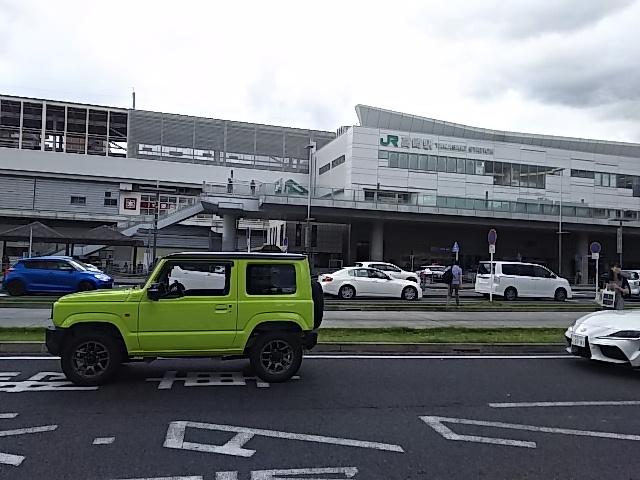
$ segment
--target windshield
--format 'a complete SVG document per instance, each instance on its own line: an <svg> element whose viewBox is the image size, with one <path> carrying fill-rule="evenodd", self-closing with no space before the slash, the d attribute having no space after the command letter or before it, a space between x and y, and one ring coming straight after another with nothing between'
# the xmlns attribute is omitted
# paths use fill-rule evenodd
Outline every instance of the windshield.
<svg viewBox="0 0 640 480"><path fill-rule="evenodd" d="M87 265L82 262L78 260L73 259L68 262L78 270L83 271L90 270Z"/></svg>
<svg viewBox="0 0 640 480"><path fill-rule="evenodd" d="M478 274L491 274L491 266L490 268L491 263L489 262L481 262L478 267ZM494 271L495 269L495 264L493 264L494 266Z"/></svg>

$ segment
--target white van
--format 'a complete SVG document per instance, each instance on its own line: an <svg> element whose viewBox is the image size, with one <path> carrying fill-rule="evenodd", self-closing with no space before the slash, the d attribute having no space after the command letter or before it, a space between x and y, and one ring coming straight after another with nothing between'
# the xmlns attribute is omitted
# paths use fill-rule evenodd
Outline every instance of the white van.
<svg viewBox="0 0 640 480"><path fill-rule="evenodd" d="M493 294L502 297L506 300L512 301L519 297L526 298L546 298L561 301L572 298L572 292L568 281L558 276L545 267L535 264L516 262L508 262L498 261L493 263L494 267L494 279ZM486 298L490 293L491 271L490 266L491 262L486 261L479 264L475 285L475 292L483 294Z"/></svg>

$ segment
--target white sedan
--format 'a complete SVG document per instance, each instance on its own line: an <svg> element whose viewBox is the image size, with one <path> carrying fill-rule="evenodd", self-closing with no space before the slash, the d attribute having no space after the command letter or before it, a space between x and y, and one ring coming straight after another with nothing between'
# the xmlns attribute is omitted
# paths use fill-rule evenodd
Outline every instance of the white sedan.
<svg viewBox="0 0 640 480"><path fill-rule="evenodd" d="M414 282L419 283L419 279L418 274L403 270L395 265L390 263L382 262L375 262L367 261L365 262L358 262L354 265L357 267L371 268L379 270L384 272L393 278L405 280L409 280Z"/></svg>
<svg viewBox="0 0 640 480"><path fill-rule="evenodd" d="M623 364L629 364L633 367L640 367L640 311L628 310L604 310L586 315L575 321L565 332L565 339L568 352L578 356L605 362Z"/></svg>
<svg viewBox="0 0 640 480"><path fill-rule="evenodd" d="M373 268L359 267L347 267L330 274L319 275L318 279L325 294L337 296L342 299L352 299L356 297L385 297L400 298L406 300L416 300L422 298L422 289L413 281L393 278L382 271Z"/></svg>

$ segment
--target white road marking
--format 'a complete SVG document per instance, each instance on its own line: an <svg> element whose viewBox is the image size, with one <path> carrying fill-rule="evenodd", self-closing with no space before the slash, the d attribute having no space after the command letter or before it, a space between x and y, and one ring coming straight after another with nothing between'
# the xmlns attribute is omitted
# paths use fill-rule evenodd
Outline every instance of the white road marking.
<svg viewBox="0 0 640 480"><path fill-rule="evenodd" d="M443 423L448 423L481 426L533 432L551 433L578 436L635 441L640 441L640 435L621 434L612 432L591 431L559 428L546 427L498 422L483 421L444 417L430 416L421 417L421 419L444 437L450 440L454 440L503 445L536 448L536 442L525 442L514 440L475 436L459 435L452 432L449 428L444 426Z"/></svg>
<svg viewBox="0 0 640 480"><path fill-rule="evenodd" d="M489 403L488 405L493 408L516 408L539 407L565 407L588 406L636 406L640 405L640 401L572 401L568 402L531 402L509 403Z"/></svg>
<svg viewBox="0 0 640 480"><path fill-rule="evenodd" d="M47 425L49 426L32 427L10 430L0 431L0 437L14 436L21 435L37 433L52 431L57 429L57 425Z"/></svg>
<svg viewBox="0 0 640 480"><path fill-rule="evenodd" d="M498 438L485 437L472 435L463 435L457 434L443 424L443 422L468 424L467 421L458 421L462 419L454 419L442 417L425 416L420 418L428 425L447 440L458 441L463 441L477 443L482 443L509 446L513 446L529 448L536 448L536 443L532 442L515 440ZM486 425L493 422L485 422Z"/></svg>
<svg viewBox="0 0 640 480"><path fill-rule="evenodd" d="M172 476L170 477L153 477L139 478L121 479L124 480L204 480L204 476Z"/></svg>
<svg viewBox="0 0 640 480"><path fill-rule="evenodd" d="M370 359L377 360L384 359L437 360L450 359L473 360L488 359L521 360L560 359L580 361L576 357L566 354L556 355L552 354L548 355L469 355L461 354L439 355L404 355L400 354L374 355L357 354L351 355L334 354L330 355L326 354L309 354L305 356L305 360L318 359ZM43 361L60 360L60 357L48 356L0 356L0 361L4 360L23 361ZM161 358L155 361L164 360L176 360L171 358Z"/></svg>
<svg viewBox="0 0 640 480"><path fill-rule="evenodd" d="M330 467L326 468L314 468L292 469L268 470L253 471L251 475L251 480L284 480L296 478L299 480L337 480L337 478L352 478L356 476L358 472L357 467L343 467L333 468ZM302 478L296 477L302 475L326 475L337 475L340 477L325 478L313 477L313 479L308 478Z"/></svg>
<svg viewBox="0 0 640 480"><path fill-rule="evenodd" d="M288 432L223 425L183 421L170 422L164 444L165 448L180 449L245 457L250 457L255 454L255 450L244 449L243 446L255 436L321 443L404 453L402 447L397 445L316 435L302 434ZM199 429L237 433L234 437L223 445L217 445L187 442L183 441L188 427Z"/></svg>
<svg viewBox="0 0 640 480"><path fill-rule="evenodd" d="M95 445L109 445L115 442L115 437L97 437L99 438L95 438L92 444Z"/></svg>
<svg viewBox="0 0 640 480"><path fill-rule="evenodd" d="M57 372L40 372L23 381L0 381L0 392L17 393L28 391L88 391L97 390L99 387L84 387L76 386L66 378L64 374Z"/></svg>
<svg viewBox="0 0 640 480"><path fill-rule="evenodd" d="M47 426L33 427L19 429L0 431L0 437L5 437L22 435L52 431L57 429L57 425L51 425ZM5 464L5 465L18 466L24 461L25 457L20 455L16 455L0 452L0 465ZM15 418L19 415L17 413L1 414L0 418L7 419Z"/></svg>
<svg viewBox="0 0 640 480"><path fill-rule="evenodd" d="M158 378L147 378L146 382L158 382L158 390L164 390L171 389L176 382L184 382L184 387L222 386L247 386L247 380L255 381L257 387L261 388L270 387L269 383L263 381L256 376L246 375L242 372L189 372L184 376L177 376L177 371L166 371L162 377Z"/></svg>
<svg viewBox="0 0 640 480"><path fill-rule="evenodd" d="M44 356L46 355L38 356L6 356L0 355L0 361L5 360L17 360L26 361L43 360L45 361L60 360L60 357L54 356Z"/></svg>
<svg viewBox="0 0 640 480"><path fill-rule="evenodd" d="M0 382L3 382L8 381L12 378L17 376L20 375L20 372L0 372Z"/></svg>
<svg viewBox="0 0 640 480"><path fill-rule="evenodd" d="M493 360L497 359L504 360L519 360L562 359L576 360L576 357L568 355L468 355L462 354L440 355L367 355L363 354L359 355L316 355L310 354L305 356L305 360L318 359L372 359L376 360L383 359L393 359L404 360L408 359L415 360L447 360L451 359L462 360Z"/></svg>

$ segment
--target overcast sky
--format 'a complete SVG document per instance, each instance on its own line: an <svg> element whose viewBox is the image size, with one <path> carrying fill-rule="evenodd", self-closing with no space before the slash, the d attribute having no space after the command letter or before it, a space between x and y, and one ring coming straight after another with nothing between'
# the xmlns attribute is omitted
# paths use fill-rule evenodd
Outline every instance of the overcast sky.
<svg viewBox="0 0 640 480"><path fill-rule="evenodd" d="M123 106L131 105L131 89L135 87L139 109L326 130L357 123L354 106L359 103L468 125L514 131L640 142L640 0L452 0L340 1L104 0L0 0L0 93Z"/></svg>

